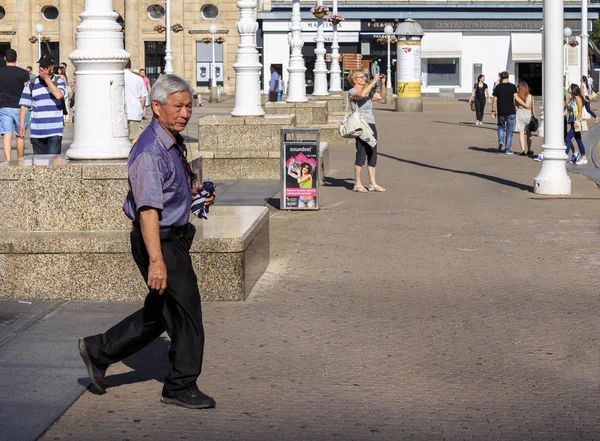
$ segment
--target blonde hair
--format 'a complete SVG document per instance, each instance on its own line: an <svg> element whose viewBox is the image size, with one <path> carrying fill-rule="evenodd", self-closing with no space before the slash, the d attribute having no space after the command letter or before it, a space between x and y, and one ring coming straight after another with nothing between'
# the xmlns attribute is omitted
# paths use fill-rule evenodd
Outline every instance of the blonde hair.
<svg viewBox="0 0 600 441"><path fill-rule="evenodd" d="M528 85L525 81L520 81L522 82L519 82L517 87L518 93L519 98L525 102L530 94L530 89Z"/></svg>
<svg viewBox="0 0 600 441"><path fill-rule="evenodd" d="M350 85L353 86L354 86L355 82L354 83L354 78L357 74L361 74L363 73L361 69L354 69L356 70L351 70L348 74L347 79Z"/></svg>

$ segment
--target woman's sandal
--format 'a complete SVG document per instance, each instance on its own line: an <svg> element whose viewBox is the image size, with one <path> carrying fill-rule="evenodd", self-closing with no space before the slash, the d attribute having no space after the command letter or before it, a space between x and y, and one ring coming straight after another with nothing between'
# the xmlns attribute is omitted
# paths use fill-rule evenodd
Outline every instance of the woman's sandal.
<svg viewBox="0 0 600 441"><path fill-rule="evenodd" d="M383 192L387 191L386 189L378 185L372 186L374 185L369 185L368 190L370 191Z"/></svg>
<svg viewBox="0 0 600 441"><path fill-rule="evenodd" d="M533 151L532 150L528 150L527 152L527 156L533 156L535 155Z"/></svg>
<svg viewBox="0 0 600 441"><path fill-rule="evenodd" d="M353 189L354 192L365 193L369 192L368 191L363 185L355 185Z"/></svg>

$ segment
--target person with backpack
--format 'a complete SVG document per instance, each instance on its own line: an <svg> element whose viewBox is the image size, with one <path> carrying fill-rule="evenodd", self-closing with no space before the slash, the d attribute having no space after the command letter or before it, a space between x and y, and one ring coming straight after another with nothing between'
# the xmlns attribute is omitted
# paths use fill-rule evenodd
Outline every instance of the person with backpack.
<svg viewBox="0 0 600 441"><path fill-rule="evenodd" d="M34 154L60 154L64 127L63 117L65 110L66 83L63 79L53 73L55 61L51 55L45 53L39 60L39 75L27 83L23 90L19 104L20 108L20 124L18 137L25 138L25 122L28 109L31 108L30 136Z"/></svg>

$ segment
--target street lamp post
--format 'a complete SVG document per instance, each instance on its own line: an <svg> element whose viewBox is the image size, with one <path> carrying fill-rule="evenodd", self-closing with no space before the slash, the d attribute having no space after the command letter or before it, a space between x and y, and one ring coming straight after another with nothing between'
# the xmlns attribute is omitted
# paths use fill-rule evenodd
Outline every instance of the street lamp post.
<svg viewBox="0 0 600 441"><path fill-rule="evenodd" d="M292 12L290 24L289 44L291 49L290 54L288 71L289 75L287 97L286 102L307 102L306 92L305 75L306 68L302 52L303 43L302 36L302 23L300 7L300 0L293 0L292 5Z"/></svg>
<svg viewBox="0 0 600 441"><path fill-rule="evenodd" d="M36 34L37 32L38 38L38 59L42 58L41 57L41 34L42 34L44 30L44 26L41 24L36 24L35 29Z"/></svg>
<svg viewBox="0 0 600 441"><path fill-rule="evenodd" d="M171 37L170 20L170 0L166 0L165 18L166 36L165 61L165 74L173 74L172 59Z"/></svg>
<svg viewBox="0 0 600 441"><path fill-rule="evenodd" d="M393 26L388 25L384 27L384 31L387 37L387 72L386 77L387 75L386 81L386 103L392 102L393 94L392 84L391 69L391 44L390 40L394 32Z"/></svg>
<svg viewBox="0 0 600 441"><path fill-rule="evenodd" d="M212 53L211 76L211 83L210 98L210 102L217 102L217 84L216 79L215 56L215 35L218 30L217 25L211 24L209 27L209 32L212 38Z"/></svg>
<svg viewBox="0 0 600 441"><path fill-rule="evenodd" d="M339 54L338 31L338 26L337 22L333 24L333 33L331 58L330 77L330 85L329 92L337 92L342 91L341 84L341 70L339 62L340 54ZM333 0L333 15L338 15L338 0Z"/></svg>
<svg viewBox="0 0 600 441"><path fill-rule="evenodd" d="M534 190L535 194L556 195L566 195L571 193L571 182L566 172L565 163L566 158L563 129L563 81L561 69L564 62L561 58L565 54L560 49L563 42L563 26L564 0L544 0L543 10L544 46L547 53L553 55L543 59L545 76L544 89L543 95L545 99L545 132L543 148L543 159L540 171L534 179Z"/></svg>
<svg viewBox="0 0 600 441"><path fill-rule="evenodd" d="M327 69L325 59L326 50L324 40L324 31L323 18L317 18L317 36L315 52L316 58L313 73L314 71L314 87L313 96L324 96L329 95L327 88ZM323 0L318 0L318 6L323 6Z"/></svg>
<svg viewBox="0 0 600 441"><path fill-rule="evenodd" d="M545 77L546 71L544 67L545 53L544 30L543 26L540 29L542 37L542 104L540 107L540 120L538 129L537 136L543 138L544 136L544 122L545 114L544 116L545 100L545 94L544 96L545 90Z"/></svg>
<svg viewBox="0 0 600 441"><path fill-rule="evenodd" d="M563 88L567 87L569 83L568 78L569 74L568 67L568 45L569 39L572 35L572 30L568 27L564 27L563 32L564 39L563 42L563 55L564 61L563 65L565 81L564 79L563 84Z"/></svg>
<svg viewBox="0 0 600 441"><path fill-rule="evenodd" d="M581 76L588 76L588 38L589 40L587 24L588 26L588 0L582 0L581 27L582 27L581 36Z"/></svg>

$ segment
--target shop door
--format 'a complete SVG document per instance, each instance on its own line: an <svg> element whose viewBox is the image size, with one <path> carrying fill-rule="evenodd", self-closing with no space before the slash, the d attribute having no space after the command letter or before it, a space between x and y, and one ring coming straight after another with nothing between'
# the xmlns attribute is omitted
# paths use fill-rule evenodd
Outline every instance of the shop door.
<svg viewBox="0 0 600 441"><path fill-rule="evenodd" d="M535 96L542 96L542 64L538 62L524 62L522 63L517 63L516 73L517 83L521 81L525 81L529 86L531 90L531 94Z"/></svg>
<svg viewBox="0 0 600 441"><path fill-rule="evenodd" d="M165 41L145 41L145 65L146 75L152 84L159 78L160 73L164 71L165 62L164 57L165 57L166 45Z"/></svg>

